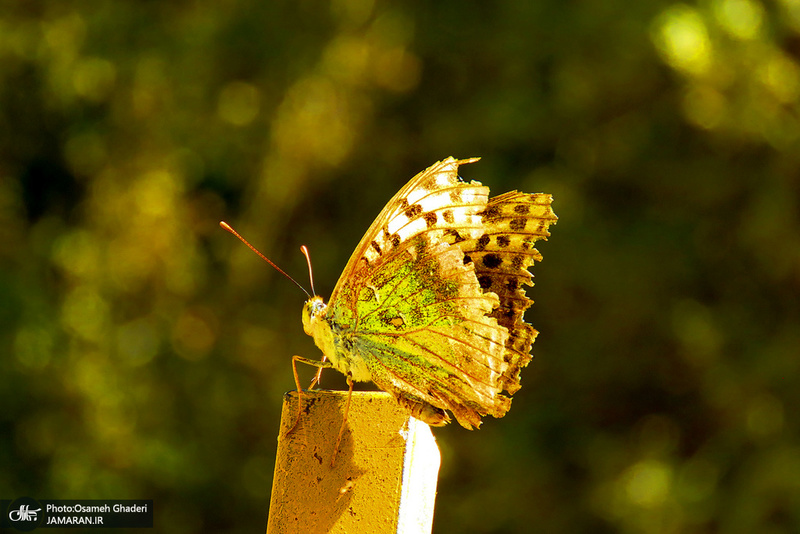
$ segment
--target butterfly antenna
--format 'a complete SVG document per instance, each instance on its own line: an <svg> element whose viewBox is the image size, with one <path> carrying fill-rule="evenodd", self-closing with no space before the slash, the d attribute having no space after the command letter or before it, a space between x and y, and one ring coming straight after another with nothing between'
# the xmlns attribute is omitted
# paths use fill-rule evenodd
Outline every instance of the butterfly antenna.
<svg viewBox="0 0 800 534"><path fill-rule="evenodd" d="M253 251L270 265L300 288L309 298L313 298L306 289L274 263L252 245L230 226L225 221L220 221L220 226L224 229L233 234ZM313 289L313 282L312 284L312 291Z"/></svg>
<svg viewBox="0 0 800 534"><path fill-rule="evenodd" d="M301 251L306 258L308 266L309 272L309 276L312 293L316 296L316 292L314 286L313 278L313 274L309 252L306 246L302 244Z"/></svg>

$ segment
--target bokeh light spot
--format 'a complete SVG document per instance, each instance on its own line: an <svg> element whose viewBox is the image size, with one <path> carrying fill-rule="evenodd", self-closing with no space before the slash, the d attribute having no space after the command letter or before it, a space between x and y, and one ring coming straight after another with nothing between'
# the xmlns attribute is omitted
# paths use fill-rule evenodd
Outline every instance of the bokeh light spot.
<svg viewBox="0 0 800 534"><path fill-rule="evenodd" d="M800 96L800 68L796 62L782 53L776 52L769 57L764 63L760 71L762 80L775 96L782 103L789 104L797 101Z"/></svg>
<svg viewBox="0 0 800 534"><path fill-rule="evenodd" d="M800 0L783 0L779 3L783 4L782 14L784 14L787 21L796 32L800 32Z"/></svg>
<svg viewBox="0 0 800 534"><path fill-rule="evenodd" d="M108 243L107 260L108 273L116 288L124 293L137 291L145 281L147 277L155 268L156 258L150 251L143 250L143 243L138 244L123 237L119 237Z"/></svg>
<svg viewBox="0 0 800 534"><path fill-rule="evenodd" d="M75 66L72 79L74 88L77 94L89 100L97 102L105 100L113 88L116 76L116 70L113 64L109 61L101 58L93 57L81 59Z"/></svg>
<svg viewBox="0 0 800 534"><path fill-rule="evenodd" d="M629 501L636 505L646 508L653 508L662 505L668 497L672 475L670 468L662 462L654 460L644 460L634 465L626 472L624 486Z"/></svg>
<svg viewBox="0 0 800 534"><path fill-rule="evenodd" d="M138 209L144 215L154 218L168 217L172 212L175 198L178 193L178 189L175 175L166 170L155 170L144 175L137 183L134 194Z"/></svg>
<svg viewBox="0 0 800 534"><path fill-rule="evenodd" d="M40 370L47 366L51 359L54 341L51 332L44 328L30 327L24 327L17 332L14 342L14 351L16 358L25 368L33 370Z"/></svg>
<svg viewBox="0 0 800 534"><path fill-rule="evenodd" d="M368 32L369 38L382 48L390 49L398 47L404 47L414 38L414 20L406 15L400 10L387 10L380 14L374 21Z"/></svg>
<svg viewBox="0 0 800 534"><path fill-rule="evenodd" d="M363 39L350 36L343 36L334 40L325 50L323 62L325 72L332 77L352 85L359 85L363 83L365 74L370 58L370 49L367 42Z"/></svg>
<svg viewBox="0 0 800 534"><path fill-rule="evenodd" d="M111 442L123 439L128 439L135 427L135 419L122 408L121 403L113 402L100 402L91 406L86 416L88 426L96 437L105 442Z"/></svg>
<svg viewBox="0 0 800 534"><path fill-rule="evenodd" d="M101 404L108 406L117 405L123 393L119 386L119 380L114 368L104 354L85 351L71 369L73 384L91 400L90 405Z"/></svg>
<svg viewBox="0 0 800 534"><path fill-rule="evenodd" d="M1 28L3 31L0 41L8 51L24 59L34 60L39 53L42 41L42 37L39 25L35 21L31 20L18 19Z"/></svg>
<svg viewBox="0 0 800 534"><path fill-rule="evenodd" d="M44 36L47 43L54 51L60 55L73 56L80 47L84 39L86 31L86 25L84 19L80 14L73 12L66 16L54 20L44 25Z"/></svg>
<svg viewBox="0 0 800 534"><path fill-rule="evenodd" d="M331 5L332 11L345 26L358 26L366 23L371 15L374 8L375 0L332 0Z"/></svg>
<svg viewBox="0 0 800 534"><path fill-rule="evenodd" d="M713 3L714 14L717 20L722 27L731 35L737 38L745 40L757 37L762 25L763 17L763 6L759 3L753 0L718 0Z"/></svg>
<svg viewBox="0 0 800 534"><path fill-rule="evenodd" d="M62 306L62 321L67 329L88 340L99 341L103 338L110 320L108 303L102 297L94 287L87 285L80 285L71 290L67 295Z"/></svg>
<svg viewBox="0 0 800 534"><path fill-rule="evenodd" d="M350 151L353 140L353 131L351 123L353 111L349 102L328 77L314 75L301 80L289 89L286 99L281 105L274 123L275 142L283 154L295 159L326 162L331 165L338 163Z"/></svg>
<svg viewBox="0 0 800 534"><path fill-rule="evenodd" d="M125 324L119 327L117 333L117 338L118 352L123 359L133 366L138 366L143 365L151 361L156 355L158 351L160 343L160 339L156 328L150 319L139 319Z"/></svg>
<svg viewBox="0 0 800 534"><path fill-rule="evenodd" d="M724 96L720 93L710 86L696 86L688 90L685 94L683 100L683 111L685 116L691 123L704 129L713 129L718 126L724 118L727 108Z"/></svg>
<svg viewBox="0 0 800 534"><path fill-rule="evenodd" d="M240 81L234 81L225 85L221 91L219 97L217 111L220 118L225 121L236 126L244 126L253 122L259 113L260 107L260 94L257 88L252 84Z"/></svg>
<svg viewBox="0 0 800 534"><path fill-rule="evenodd" d="M705 73L709 68L712 57L712 48L705 22L699 13L693 8L683 4L678 4L666 9L657 19L654 41L659 51L668 63L675 68L696 75Z"/></svg>
<svg viewBox="0 0 800 534"><path fill-rule="evenodd" d="M53 246L53 261L72 276L85 279L94 277L98 274L100 254L99 244L90 232L82 229L78 229L61 235Z"/></svg>
<svg viewBox="0 0 800 534"><path fill-rule="evenodd" d="M375 64L374 76L377 84L382 87L398 93L409 91L416 87L419 82L421 73L421 63L414 55L401 48L396 48L385 51L379 55Z"/></svg>

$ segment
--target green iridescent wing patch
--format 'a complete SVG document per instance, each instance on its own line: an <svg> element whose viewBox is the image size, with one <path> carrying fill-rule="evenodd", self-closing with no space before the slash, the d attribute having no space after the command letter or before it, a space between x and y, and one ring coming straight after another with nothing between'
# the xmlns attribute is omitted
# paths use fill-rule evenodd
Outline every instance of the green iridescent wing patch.
<svg viewBox="0 0 800 534"><path fill-rule="evenodd" d="M370 380L392 395L417 418L435 426L449 422L448 410L466 429L479 426L483 415L501 417L510 409L510 395L519 389L519 370L530 361L529 350L537 332L521 318L531 303L522 286L532 284L528 266L541 258L533 246L534 241L548 237L547 227L557 220L550 207L551 196L543 194L534 195L512 192L489 200L489 189L476 182L465 182L458 178L458 165L474 161L449 158L419 173L389 201L356 248L326 306L318 296L305 304L304 326L333 366L354 380Z"/></svg>

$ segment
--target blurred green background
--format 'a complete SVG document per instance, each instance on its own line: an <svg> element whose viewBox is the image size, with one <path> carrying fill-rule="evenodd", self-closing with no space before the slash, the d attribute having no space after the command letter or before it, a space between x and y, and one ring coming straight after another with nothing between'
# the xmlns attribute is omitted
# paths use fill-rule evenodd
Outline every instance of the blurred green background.
<svg viewBox="0 0 800 534"><path fill-rule="evenodd" d="M708 0L697 2L594 0L387 2L378 0L268 1L6 0L0 13L0 490L1 498L154 498L158 532L261 532L265 528L282 394L293 387L290 355L319 356L299 323L303 294L216 225L223 218L305 285L304 243L311 249L318 293L327 297L360 237L386 201L414 174L445 156L484 158L461 172L501 193L511 189L552 192L560 221L541 250L528 320L542 332L510 414L472 433L455 426L435 431L444 454L433 530L438 533L787 533L800 531L800 380L800 1ZM329 371L322 385L344 385ZM306 383L314 369L301 369Z"/></svg>

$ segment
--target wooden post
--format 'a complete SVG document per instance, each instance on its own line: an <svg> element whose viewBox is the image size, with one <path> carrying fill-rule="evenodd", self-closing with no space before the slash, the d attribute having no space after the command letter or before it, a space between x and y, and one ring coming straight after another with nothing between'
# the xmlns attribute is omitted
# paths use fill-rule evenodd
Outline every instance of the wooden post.
<svg viewBox="0 0 800 534"><path fill-rule="evenodd" d="M440 459L439 451L429 427L408 415L387 392L353 392L349 414L335 463L331 467L331 459L342 419L348 392L332 391L303 391L304 407L300 421L288 435L297 418L297 391L285 394L267 529L267 534L363 533L380 534L430 534L432 526L433 511Z"/></svg>

